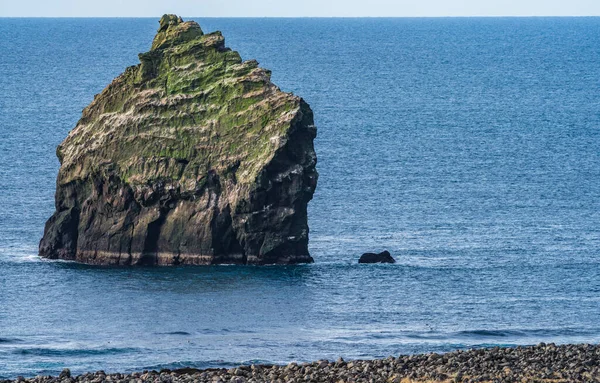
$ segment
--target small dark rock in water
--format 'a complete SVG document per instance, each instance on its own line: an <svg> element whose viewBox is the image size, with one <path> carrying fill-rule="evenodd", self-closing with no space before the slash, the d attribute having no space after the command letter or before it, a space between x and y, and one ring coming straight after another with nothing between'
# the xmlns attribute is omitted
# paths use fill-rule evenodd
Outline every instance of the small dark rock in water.
<svg viewBox="0 0 600 383"><path fill-rule="evenodd" d="M378 254L372 253L366 253L361 256L359 260L359 263L371 264L374 263L395 263L394 259L388 251L384 251Z"/></svg>

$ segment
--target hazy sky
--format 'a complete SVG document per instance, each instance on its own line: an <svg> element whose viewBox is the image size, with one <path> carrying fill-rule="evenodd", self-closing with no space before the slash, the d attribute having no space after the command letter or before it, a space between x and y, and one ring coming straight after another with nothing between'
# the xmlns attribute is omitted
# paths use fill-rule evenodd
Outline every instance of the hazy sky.
<svg viewBox="0 0 600 383"><path fill-rule="evenodd" d="M556 16L576 15L600 16L600 0L0 0L0 16L87 17L111 17L115 16L146 17L156 17L165 13L174 13L189 17L260 17L345 16L349 17L364 16Z"/></svg>

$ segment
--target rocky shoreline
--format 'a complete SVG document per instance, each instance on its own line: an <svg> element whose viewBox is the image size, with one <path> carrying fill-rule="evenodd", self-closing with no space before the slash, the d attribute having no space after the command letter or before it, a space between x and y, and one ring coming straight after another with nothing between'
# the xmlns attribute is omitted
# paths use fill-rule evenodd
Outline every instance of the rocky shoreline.
<svg viewBox="0 0 600 383"><path fill-rule="evenodd" d="M344 383L355 382L376 383L380 382L401 383L424 382L561 382L600 382L600 345L559 345L542 343L537 346L481 349L440 354L435 353L394 357L377 360L331 361L323 360L311 363L292 363L286 366L270 365L255 365L226 369L214 369L200 370L191 368L175 370L147 371L129 374L107 374L102 371L72 377L69 370L64 370L58 377L42 376L27 379L19 376L16 380L0 380L0 383L76 383L131 383L154 382L160 383L217 382L249 383L269 382L278 383L323 382Z"/></svg>

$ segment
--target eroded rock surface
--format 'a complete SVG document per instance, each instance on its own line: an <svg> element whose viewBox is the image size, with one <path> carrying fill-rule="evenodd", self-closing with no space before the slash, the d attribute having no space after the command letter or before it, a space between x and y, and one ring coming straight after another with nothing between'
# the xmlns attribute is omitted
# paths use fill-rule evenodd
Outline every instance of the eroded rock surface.
<svg viewBox="0 0 600 383"><path fill-rule="evenodd" d="M84 111L81 120L56 150L61 164L57 181L56 212L48 221L40 245L40 256L48 258L59 258L94 264L120 265L237 264L280 264L312 262L308 249L307 205L313 195L318 177L313 143L316 133L311 108L299 97L283 92L270 81L270 71L258 67L257 61L242 61L238 53L227 48L220 32L205 34L197 23L171 15L164 15L150 52L139 54L140 64L129 68L102 91Z"/></svg>

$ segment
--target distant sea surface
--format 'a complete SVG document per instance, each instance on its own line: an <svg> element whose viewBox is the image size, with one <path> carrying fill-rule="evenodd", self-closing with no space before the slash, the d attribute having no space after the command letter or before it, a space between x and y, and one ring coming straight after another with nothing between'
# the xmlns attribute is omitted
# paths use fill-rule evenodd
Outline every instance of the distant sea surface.
<svg viewBox="0 0 600 383"><path fill-rule="evenodd" d="M309 209L310 249L316 264L290 267L105 268L38 260L37 247L46 220L52 213L58 163L54 150L75 125L84 106L127 66L138 63L137 54L148 50L158 25L157 19L0 19L0 378L56 373L66 366L78 373L101 370L115 372L188 366L209 367L344 358L353 359L499 345L526 345L541 342L600 343L600 18L348 19L198 19L205 32L222 30L229 46L273 71L273 81L284 90L303 96L313 108L319 131L315 144L319 160L320 183ZM357 265L360 253L388 249L399 262L394 265Z"/></svg>

